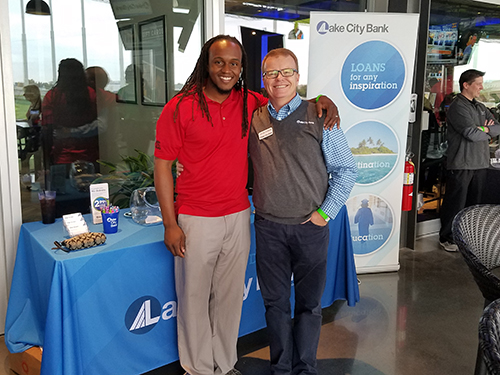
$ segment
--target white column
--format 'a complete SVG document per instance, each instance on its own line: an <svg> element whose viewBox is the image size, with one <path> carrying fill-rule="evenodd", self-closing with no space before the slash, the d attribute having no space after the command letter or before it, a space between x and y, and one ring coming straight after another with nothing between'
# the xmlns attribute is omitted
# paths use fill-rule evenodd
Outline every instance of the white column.
<svg viewBox="0 0 500 375"><path fill-rule="evenodd" d="M49 0L50 14L50 27L51 49L51 58L52 66L53 78L53 82L55 83L57 79L57 66L55 50L55 39L54 35L53 16L53 11L54 11L51 0Z"/></svg>
<svg viewBox="0 0 500 375"><path fill-rule="evenodd" d="M82 39L83 59L83 65L86 69L88 66L87 55L86 34L85 17L85 13L84 0L81 0L81 8L82 28Z"/></svg>
<svg viewBox="0 0 500 375"><path fill-rule="evenodd" d="M24 80L23 78L24 85L28 85L28 76L29 78L28 69L27 43L25 25L25 8L23 0L20 0L21 9L22 31L22 40L23 62L23 68Z"/></svg>
<svg viewBox="0 0 500 375"><path fill-rule="evenodd" d="M220 34L224 34L225 10L225 4L224 0L204 0L205 27L205 41L215 36Z"/></svg>
<svg viewBox="0 0 500 375"><path fill-rule="evenodd" d="M4 334L5 317L13 270L19 232L22 221L21 216L21 205L17 148L17 141L15 121L14 83L11 59L11 45L9 23L8 0L0 0L0 9L4 9L0 14L0 333Z"/></svg>

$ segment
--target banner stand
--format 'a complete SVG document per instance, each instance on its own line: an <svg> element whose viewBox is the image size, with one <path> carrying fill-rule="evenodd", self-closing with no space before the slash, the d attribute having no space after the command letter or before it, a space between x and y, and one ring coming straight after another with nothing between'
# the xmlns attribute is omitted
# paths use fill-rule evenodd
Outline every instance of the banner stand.
<svg viewBox="0 0 500 375"><path fill-rule="evenodd" d="M403 179L411 95L419 14L311 12L311 39L310 43L308 97L314 97L320 94L328 95L338 106L344 131L358 168L358 178L346 205L348 209L357 273L397 271L399 267L400 232Z"/></svg>

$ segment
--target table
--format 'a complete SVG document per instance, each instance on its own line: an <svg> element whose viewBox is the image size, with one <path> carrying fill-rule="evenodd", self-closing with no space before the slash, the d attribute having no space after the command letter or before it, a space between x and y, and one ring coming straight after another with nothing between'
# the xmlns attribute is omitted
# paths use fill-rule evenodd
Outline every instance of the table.
<svg viewBox="0 0 500 375"><path fill-rule="evenodd" d="M66 239L61 219L50 225L35 222L23 224L21 228L6 320L5 339L8 349L12 352L24 351L33 345L44 347L41 375L97 375L108 374L137 375L178 360L176 340L176 297L174 288L173 257L163 245L163 225L142 226L123 216L121 211L118 233L108 235L104 245L69 253L51 249L54 241ZM346 299L351 306L360 300L354 262L347 211L344 207L335 220L330 221L330 248L328 258L328 281L322 301L324 308L338 299ZM256 280L254 240L252 242L246 274L245 294L240 329L240 337L265 327L264 308ZM102 225L93 225L90 215L84 215L91 231L102 232ZM254 239L253 218L252 214L252 238Z"/></svg>
<svg viewBox="0 0 500 375"><path fill-rule="evenodd" d="M487 183L484 192L483 203L488 204L500 204L500 196L498 193L498 189L500 186L500 168L495 168L491 167L487 171Z"/></svg>

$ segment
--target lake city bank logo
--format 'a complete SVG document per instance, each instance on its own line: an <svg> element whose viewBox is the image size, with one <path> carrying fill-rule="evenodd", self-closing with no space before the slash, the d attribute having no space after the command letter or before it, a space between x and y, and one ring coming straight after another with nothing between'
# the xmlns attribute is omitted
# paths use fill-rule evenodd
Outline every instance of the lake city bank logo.
<svg viewBox="0 0 500 375"><path fill-rule="evenodd" d="M177 313L177 301L170 301L161 306L160 302L155 297L149 296L143 296L134 301L127 310L125 317L125 323L127 328L131 333L138 334L144 334L152 330L161 319L166 320L176 317Z"/></svg>
<svg viewBox="0 0 500 375"><path fill-rule="evenodd" d="M325 21L320 21L317 25L316 29L319 34L324 35L328 32L329 28L329 24Z"/></svg>
<svg viewBox="0 0 500 375"><path fill-rule="evenodd" d="M112 227L114 227L118 225L118 218L109 217L108 216L107 221L110 225Z"/></svg>

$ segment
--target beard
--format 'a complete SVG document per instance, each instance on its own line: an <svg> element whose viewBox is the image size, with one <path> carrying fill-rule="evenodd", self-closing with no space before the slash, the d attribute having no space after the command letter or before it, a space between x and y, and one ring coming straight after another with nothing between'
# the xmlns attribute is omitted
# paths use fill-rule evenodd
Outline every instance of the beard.
<svg viewBox="0 0 500 375"><path fill-rule="evenodd" d="M219 94L223 95L227 95L230 94L234 86L230 89L226 90L221 88L217 85L215 85L216 88Z"/></svg>
<svg viewBox="0 0 500 375"><path fill-rule="evenodd" d="M231 87L230 89L226 89L222 88L212 80L212 79L209 75L208 80L210 82L210 86L211 86L216 89L219 94L222 95L229 95L236 84L232 86Z"/></svg>

